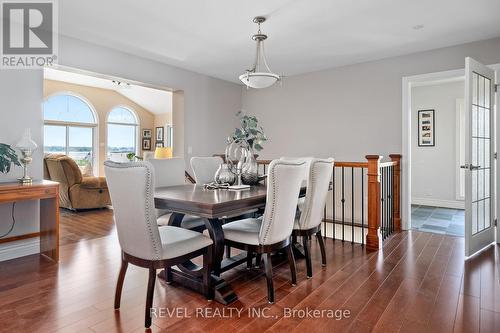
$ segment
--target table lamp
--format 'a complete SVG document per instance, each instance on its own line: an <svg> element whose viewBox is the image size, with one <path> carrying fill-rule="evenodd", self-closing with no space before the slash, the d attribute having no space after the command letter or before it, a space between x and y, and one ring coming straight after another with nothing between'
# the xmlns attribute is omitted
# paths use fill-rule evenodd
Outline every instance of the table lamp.
<svg viewBox="0 0 500 333"><path fill-rule="evenodd" d="M172 148L170 147L157 147L155 151L155 159L163 159L172 158Z"/></svg>
<svg viewBox="0 0 500 333"><path fill-rule="evenodd" d="M19 142L17 142L16 146L21 152L22 156L20 160L23 167L23 177L18 179L19 182L23 184L28 184L32 183L32 178L28 176L27 171L28 164L32 163L32 155L33 151L37 149L38 145L32 140L31 136L31 132L29 128L26 128L23 136Z"/></svg>

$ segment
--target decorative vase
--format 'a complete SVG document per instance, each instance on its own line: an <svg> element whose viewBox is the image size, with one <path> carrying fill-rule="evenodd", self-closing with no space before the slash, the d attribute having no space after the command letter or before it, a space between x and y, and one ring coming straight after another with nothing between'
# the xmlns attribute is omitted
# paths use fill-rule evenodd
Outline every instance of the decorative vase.
<svg viewBox="0 0 500 333"><path fill-rule="evenodd" d="M226 183L230 185L233 185L236 180L236 176L230 169L230 165L226 163L222 163L216 172L215 177L215 182L219 184L224 184Z"/></svg>
<svg viewBox="0 0 500 333"><path fill-rule="evenodd" d="M242 166L241 177L243 184L250 185L254 185L258 184L259 180L258 171L258 165L252 148L247 148L245 154L244 161Z"/></svg>

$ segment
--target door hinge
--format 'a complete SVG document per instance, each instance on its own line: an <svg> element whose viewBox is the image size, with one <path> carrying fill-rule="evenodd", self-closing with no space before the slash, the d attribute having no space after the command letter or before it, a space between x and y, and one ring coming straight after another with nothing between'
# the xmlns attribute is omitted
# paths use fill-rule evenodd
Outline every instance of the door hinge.
<svg viewBox="0 0 500 333"><path fill-rule="evenodd" d="M494 155L494 159L497 159L497 152L495 152Z"/></svg>
<svg viewBox="0 0 500 333"><path fill-rule="evenodd" d="M496 228L497 224L497 219L494 219L494 225Z"/></svg>
<svg viewBox="0 0 500 333"><path fill-rule="evenodd" d="M494 88L495 92L499 92L499 89L500 85L499 84L495 84Z"/></svg>

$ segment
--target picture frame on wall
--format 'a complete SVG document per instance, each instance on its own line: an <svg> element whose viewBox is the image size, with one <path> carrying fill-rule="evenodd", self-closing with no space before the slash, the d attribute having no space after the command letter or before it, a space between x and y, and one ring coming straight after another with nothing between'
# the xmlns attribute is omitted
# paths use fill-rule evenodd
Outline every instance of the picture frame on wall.
<svg viewBox="0 0 500 333"><path fill-rule="evenodd" d="M150 129L143 129L142 134L143 134L142 137L145 138L151 138L152 136L152 130Z"/></svg>
<svg viewBox="0 0 500 333"><path fill-rule="evenodd" d="M164 147L164 142L162 141L157 141L155 147L158 148Z"/></svg>
<svg viewBox="0 0 500 333"><path fill-rule="evenodd" d="M142 145L142 149L146 151L152 150L151 149L151 138L143 138Z"/></svg>
<svg viewBox="0 0 500 333"><path fill-rule="evenodd" d="M163 142L164 140L164 127L156 127L156 141L159 142Z"/></svg>
<svg viewBox="0 0 500 333"><path fill-rule="evenodd" d="M418 119L417 123L418 129L417 134L418 132L418 147L435 147L435 109L430 109L428 110L418 110Z"/></svg>

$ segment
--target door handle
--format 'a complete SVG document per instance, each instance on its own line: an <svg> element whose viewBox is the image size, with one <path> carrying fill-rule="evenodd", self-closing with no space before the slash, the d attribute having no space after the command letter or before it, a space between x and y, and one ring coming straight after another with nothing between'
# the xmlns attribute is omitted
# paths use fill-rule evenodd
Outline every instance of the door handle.
<svg viewBox="0 0 500 333"><path fill-rule="evenodd" d="M476 170L478 169L482 166L477 166L470 164L464 164L466 165L462 165L459 167L463 169Z"/></svg>

